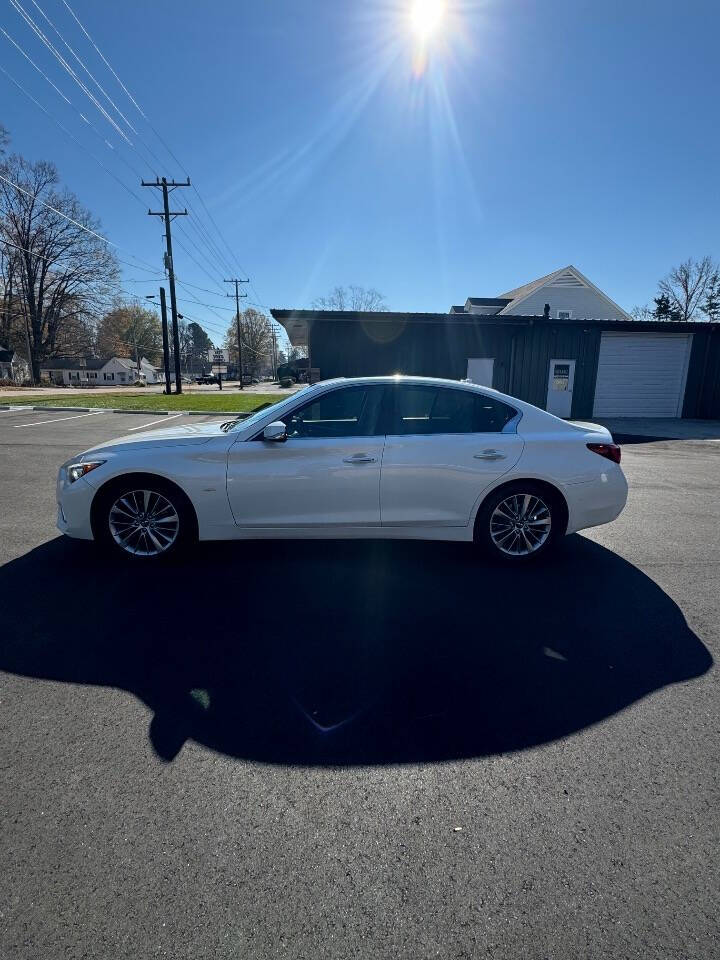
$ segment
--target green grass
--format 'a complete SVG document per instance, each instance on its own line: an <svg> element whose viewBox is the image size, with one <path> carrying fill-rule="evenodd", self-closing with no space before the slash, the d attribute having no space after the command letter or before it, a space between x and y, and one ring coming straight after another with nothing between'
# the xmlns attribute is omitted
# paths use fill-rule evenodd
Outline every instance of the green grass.
<svg viewBox="0 0 720 960"><path fill-rule="evenodd" d="M185 410L252 412L261 406L283 399L286 395L279 393L241 393L236 390L224 390L213 394L203 393L187 393L180 395L168 395L137 392L128 392L108 393L95 395L79 394L70 391L55 395L26 396L22 397L12 396L4 400L0 392L0 403L17 404L52 407L56 406L148 410L146 411Z"/></svg>

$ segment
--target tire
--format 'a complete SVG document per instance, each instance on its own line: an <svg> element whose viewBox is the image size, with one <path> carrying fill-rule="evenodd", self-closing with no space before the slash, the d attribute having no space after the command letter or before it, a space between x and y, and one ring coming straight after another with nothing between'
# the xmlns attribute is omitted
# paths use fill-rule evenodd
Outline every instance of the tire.
<svg viewBox="0 0 720 960"><path fill-rule="evenodd" d="M158 478L138 476L111 485L107 491L101 491L101 498L94 519L94 529L96 542L116 557L128 560L158 563L177 556L196 538L196 521L193 509L184 493L173 485Z"/></svg>
<svg viewBox="0 0 720 960"><path fill-rule="evenodd" d="M564 533L565 517L558 494L553 494L547 487L532 481L516 481L491 493L482 504L476 520L475 533L476 543L489 555L506 563L521 564L533 562L549 553L556 545Z"/></svg>

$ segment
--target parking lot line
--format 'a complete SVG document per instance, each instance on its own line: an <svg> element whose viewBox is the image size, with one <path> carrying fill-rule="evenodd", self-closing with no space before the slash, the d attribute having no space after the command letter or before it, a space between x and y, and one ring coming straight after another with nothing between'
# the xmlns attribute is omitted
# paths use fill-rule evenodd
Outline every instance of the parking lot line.
<svg viewBox="0 0 720 960"><path fill-rule="evenodd" d="M57 418L50 420L13 425L15 429L40 425L51 423L60 422L67 420L76 419L91 416L96 416L107 412L103 410L98 411L94 411L90 413L79 414L68 417Z"/></svg>
<svg viewBox="0 0 720 960"><path fill-rule="evenodd" d="M160 423L165 423L171 420L182 416L184 414L180 413L179 414L167 416L155 421L138 426L130 428L128 432L131 432L137 430L141 430L150 426Z"/></svg>

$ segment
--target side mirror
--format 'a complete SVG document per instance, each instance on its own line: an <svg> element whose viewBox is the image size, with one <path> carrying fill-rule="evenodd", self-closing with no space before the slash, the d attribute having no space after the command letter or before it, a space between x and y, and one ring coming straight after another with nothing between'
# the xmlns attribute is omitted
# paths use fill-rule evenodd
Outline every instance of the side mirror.
<svg viewBox="0 0 720 960"><path fill-rule="evenodd" d="M286 425L280 421L269 423L264 429L263 436L264 441L283 442L287 440L287 436Z"/></svg>

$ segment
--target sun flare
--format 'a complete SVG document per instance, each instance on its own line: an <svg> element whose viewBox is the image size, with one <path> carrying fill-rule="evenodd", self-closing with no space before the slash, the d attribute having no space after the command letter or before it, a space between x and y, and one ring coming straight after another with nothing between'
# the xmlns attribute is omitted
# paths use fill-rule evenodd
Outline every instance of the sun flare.
<svg viewBox="0 0 720 960"><path fill-rule="evenodd" d="M410 11L410 22L411 30L421 44L426 44L438 33L441 28L445 12L445 0L412 0Z"/></svg>

